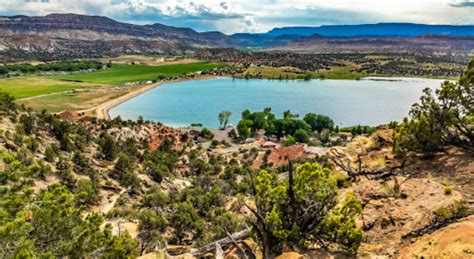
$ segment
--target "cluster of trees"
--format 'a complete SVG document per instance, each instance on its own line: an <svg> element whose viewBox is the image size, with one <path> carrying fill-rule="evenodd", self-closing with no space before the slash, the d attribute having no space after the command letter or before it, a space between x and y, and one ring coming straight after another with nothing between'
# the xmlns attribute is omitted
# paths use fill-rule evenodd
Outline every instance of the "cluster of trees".
<svg viewBox="0 0 474 259"><path fill-rule="evenodd" d="M293 141L303 143L307 143L312 132L321 132L325 130L333 131L334 127L334 123L332 119L326 116L312 113L306 114L303 119L299 119L299 115L295 114L290 111L285 111L282 118L278 119L271 111L271 108L266 108L261 112L252 112L246 109L242 114L242 120L238 123L237 128L240 138L247 138L255 134L260 130L265 130L265 135L270 136L274 135L278 138L286 137L289 139L289 143Z"/></svg>
<svg viewBox="0 0 474 259"><path fill-rule="evenodd" d="M0 116L16 123L16 131L2 131L1 137L5 142L14 141L9 146L10 151L0 152L3 163L0 175L0 258L64 257L95 257L99 256L117 258L138 256L137 241L130 237L127 232L113 236L111 224L101 228L104 218L96 213L89 213L85 216L85 208L100 201L100 174L92 166L89 159L84 156L82 148L90 141L90 134L82 126L59 120L55 116L45 113L37 114L16 105L8 94L0 93ZM54 172L60 180L60 183L51 185L36 192L32 191L36 181L43 180ZM51 144L45 144L38 136L51 135L56 141ZM87 176L80 179L74 179L73 171ZM43 155L44 159L36 159Z"/></svg>
<svg viewBox="0 0 474 259"><path fill-rule="evenodd" d="M48 189L44 189L34 196L31 190L23 185L15 188L1 187L0 212L2 216L0 220L0 257L5 258L28 258L39 257L43 258L62 257L93 257L102 256L107 258L138 257L137 241L132 238L126 232L120 235L112 235L110 223L102 229L103 218L94 212L86 217L81 216L85 207L77 206L73 195L63 186L59 185L52 185ZM21 186L25 188L19 190Z"/></svg>
<svg viewBox="0 0 474 259"><path fill-rule="evenodd" d="M16 64L6 65L0 66L0 75L6 75L10 73L19 73L28 74L42 72L57 72L62 71L69 72L85 70L93 69L94 70L98 70L103 68L104 64L98 61L88 60L81 61L61 61L57 62L34 65L28 63L20 64Z"/></svg>
<svg viewBox="0 0 474 259"><path fill-rule="evenodd" d="M135 174L132 162L138 161L138 144L132 140L117 141L105 133L107 128L126 125L130 123L115 120L103 122L104 134L100 134L98 138L83 124L60 120L55 116L46 112L38 113L15 104L14 99L6 93L0 93L0 116L7 119L16 125L16 131L1 130L2 143L8 142L6 151L0 151L0 155L4 165L0 171L0 258L28 257L95 257L118 258L135 257L139 255L138 241L132 238L125 232L112 236L111 225L101 226L105 218L97 214L84 211L88 207L98 203L102 198L101 192L104 175L91 162L91 157L87 156L86 149L95 143L98 145L97 158L108 160L116 163L111 173L116 172L124 186L139 182ZM58 184L53 184L37 192L32 191L36 181L44 180L53 174L60 180ZM124 158L123 153L127 153L133 161ZM129 126L138 125L131 122ZM80 174L85 177L75 177Z"/></svg>
<svg viewBox="0 0 474 259"><path fill-rule="evenodd" d="M442 150L446 145L453 145L470 150L474 150L474 60L471 60L466 71L458 82L447 81L442 84L440 89L434 91L428 88L424 90L424 95L420 98L420 102L413 105L409 114L409 118L405 118L401 124L397 126L394 141L394 152L399 156L404 156L411 152L431 153Z"/></svg>
<svg viewBox="0 0 474 259"><path fill-rule="evenodd" d="M228 161L220 156L211 155L208 162L201 159L196 151L192 151L189 155L192 160L189 174L187 179L192 180L192 185L180 191L172 191L167 194L163 193L159 188L150 188L142 198L140 207L144 208L140 213L141 245L144 251L153 249L157 242L163 242L162 232L166 229L172 229L172 236L166 241L170 244L187 245L193 244L198 246L207 244L227 236L227 232L231 233L244 228L243 222L238 220L237 215L224 208L229 197L244 192L249 189L249 180L244 180L237 184L236 175L245 175L251 172L248 165L239 166L235 160Z"/></svg>

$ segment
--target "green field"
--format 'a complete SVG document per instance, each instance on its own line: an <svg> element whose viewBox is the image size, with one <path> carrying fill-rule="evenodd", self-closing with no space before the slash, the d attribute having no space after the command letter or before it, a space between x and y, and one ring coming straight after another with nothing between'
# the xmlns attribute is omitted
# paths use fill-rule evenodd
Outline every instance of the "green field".
<svg viewBox="0 0 474 259"><path fill-rule="evenodd" d="M0 82L0 90L9 93L17 99L26 98L35 96L48 94L69 91L75 89L83 89L87 88L100 87L96 84L84 83L68 82L56 80L39 76L27 76L23 77L16 77L1 79Z"/></svg>
<svg viewBox="0 0 474 259"><path fill-rule="evenodd" d="M95 72L80 74L76 74L54 77L56 79L80 82L85 82L116 85L131 82L152 80L156 80L160 75L168 77L173 77L182 75L188 73L226 66L224 64L201 62L195 62L197 63L183 64L179 64L156 66L115 64L110 68Z"/></svg>

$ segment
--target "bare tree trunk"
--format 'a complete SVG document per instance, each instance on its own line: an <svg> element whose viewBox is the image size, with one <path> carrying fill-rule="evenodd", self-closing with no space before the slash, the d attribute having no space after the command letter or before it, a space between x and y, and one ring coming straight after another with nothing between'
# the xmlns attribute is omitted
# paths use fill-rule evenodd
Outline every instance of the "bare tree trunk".
<svg viewBox="0 0 474 259"><path fill-rule="evenodd" d="M267 237L264 237L262 241L263 245L264 258L272 258L274 257L273 254L269 241Z"/></svg>
<svg viewBox="0 0 474 259"><path fill-rule="evenodd" d="M218 259L223 259L224 257L224 253L222 248L217 241L215 244L215 258Z"/></svg>

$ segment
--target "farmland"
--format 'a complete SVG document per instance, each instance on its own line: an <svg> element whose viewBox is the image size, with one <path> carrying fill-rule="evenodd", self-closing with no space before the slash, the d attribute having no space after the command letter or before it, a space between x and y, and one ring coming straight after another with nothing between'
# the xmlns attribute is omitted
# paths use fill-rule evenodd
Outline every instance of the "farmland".
<svg viewBox="0 0 474 259"><path fill-rule="evenodd" d="M70 81L95 83L117 85L132 82L155 80L159 77L176 77L184 74L226 66L222 64L203 62L196 62L196 63L155 66L120 64L114 64L111 68L95 72L80 74L75 74L55 77L55 79Z"/></svg>
<svg viewBox="0 0 474 259"><path fill-rule="evenodd" d="M50 94L74 90L77 89L87 89L92 88L101 87L102 85L88 83L82 83L61 81L45 77L39 76L23 76L21 77L16 77L1 79L0 82L0 90L9 93L17 99L26 98L42 95Z"/></svg>
<svg viewBox="0 0 474 259"><path fill-rule="evenodd" d="M38 111L45 109L50 112L73 111L78 111L90 109L99 105L104 102L114 99L123 95L130 91L137 90L139 86L134 87L130 87L118 89L116 88L108 88L89 90L69 92L61 92L53 95L45 96L39 96L35 98L19 100L17 102Z"/></svg>

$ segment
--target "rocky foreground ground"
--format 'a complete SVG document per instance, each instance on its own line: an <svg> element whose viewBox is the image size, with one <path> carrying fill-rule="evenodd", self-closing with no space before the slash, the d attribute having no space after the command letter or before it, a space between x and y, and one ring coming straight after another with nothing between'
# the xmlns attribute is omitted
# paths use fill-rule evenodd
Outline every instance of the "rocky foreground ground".
<svg viewBox="0 0 474 259"><path fill-rule="evenodd" d="M340 181L342 194L353 193L364 209L356 222L365 231L364 240L357 253L358 258L401 258L428 257L467 258L474 256L474 218L470 215L474 193L474 158L471 153L452 147L431 157L413 156L404 161L395 158L392 152L392 130L381 126L372 136L358 136L341 146L315 148L299 145L268 150L260 148L236 149L232 152L221 152L222 146L212 150L200 148L181 132L160 124L144 122L128 123L113 121L108 122L91 120L75 122L94 138L107 133L118 143L140 143L138 153L154 152L168 142L171 149L180 150L172 175L158 182L147 172L145 165L137 163L134 169L140 182L139 188L129 189L110 173L117 169L117 161L103 159L100 146L93 142L81 147L83 153L100 176L100 200L86 209L86 214L96 212L105 216L105 223L111 223L113 233L118 234L127 231L132 238L141 239L140 222L131 211L140 209L147 194L156 187L166 194L179 192L194 185L193 176L196 165L192 163L199 159L208 164L217 158L239 164L250 163L256 171L264 164L276 167L283 166L288 159L295 161L316 160L323 161ZM52 172L41 178L34 178L34 192L65 180L58 172L57 164L45 161L45 148L57 142L56 138L42 126L37 126L35 133L30 135L38 144L34 152L26 151L34 160L50 164ZM0 147L2 154L17 154L24 149L12 135L17 129L18 123L4 116L1 121L2 131L2 141ZM297 251L288 250L280 258L322 258L327 257L340 258L344 255L323 252L319 250ZM235 196L225 198L225 209L237 215L245 215L245 209L237 206ZM188 258L190 246L170 246L165 251L169 254L181 254L176 258ZM225 258L242 257L238 249L231 249ZM74 179L86 179L85 175L73 168L72 173ZM143 258L156 258L161 253L157 247L155 252L146 253ZM249 247L253 247L255 255L261 254L253 241L248 238ZM171 227L164 232L165 237L171 237L174 231ZM2 159L0 166L2 170L11 166ZM72 153L61 151L63 157L73 157ZM245 178L238 174L235 181L240 183ZM242 224L245 218L237 217ZM281 177L288 177L283 171ZM187 235L192 240L193 234Z"/></svg>
<svg viewBox="0 0 474 259"><path fill-rule="evenodd" d="M474 155L453 147L430 158L412 157L396 175L376 180L376 175L357 176L357 180L343 191L354 193L363 206L363 212L358 222L365 232L365 239L356 257L367 258L430 258L434 257L451 258L469 258L474 256L474 217L466 216L472 208L474 169ZM314 149L303 145L277 148L268 155L268 161L275 165L282 165L290 155L293 160L323 156L342 156L343 163L355 168L361 163L361 173L384 171L402 163L393 157L391 149L391 130L383 129L368 137L358 137L344 146ZM286 252L277 258L340 258L344 255L320 252L298 251L300 252ZM258 168L265 154L261 152L254 161L254 167ZM225 258L238 258L238 251L233 252ZM343 168L333 165L335 169L340 171L341 175L345 175ZM142 258L153 258L154 253L145 256Z"/></svg>

